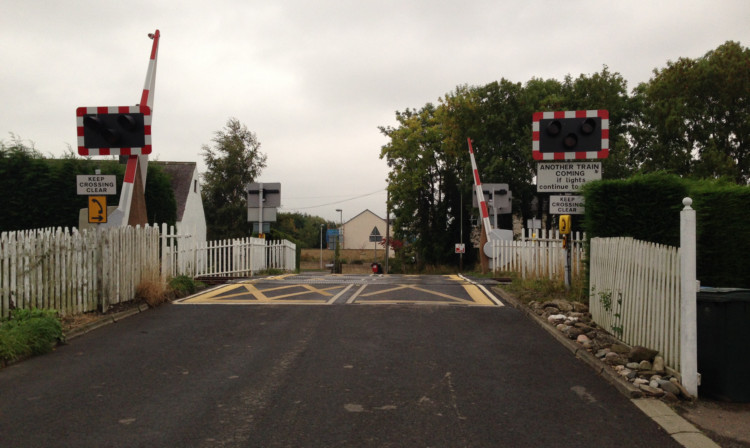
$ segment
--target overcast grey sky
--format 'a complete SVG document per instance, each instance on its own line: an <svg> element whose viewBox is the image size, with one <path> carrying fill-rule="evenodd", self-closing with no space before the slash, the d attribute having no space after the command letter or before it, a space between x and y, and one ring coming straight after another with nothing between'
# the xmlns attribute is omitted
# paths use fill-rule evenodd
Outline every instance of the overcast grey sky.
<svg viewBox="0 0 750 448"><path fill-rule="evenodd" d="M559 79L598 72L605 65L624 76L630 89L652 77L652 70L680 57L699 57L730 39L750 46L750 0L663 1L541 0L427 0L331 1L302 0L122 1L96 0L0 0L0 139L8 141L12 132L41 151L58 157L76 145L75 111L78 106L112 106L136 104L140 100L152 42L146 35L158 28L161 33L153 113L153 161L196 161L204 169L200 149L234 116L256 133L269 164L258 181L282 183L282 211L299 211L339 222L341 208L345 222L367 208L384 218L387 166L378 156L385 140L377 126L395 125L395 111L431 103L461 84L482 85L502 78L524 83L533 77Z"/></svg>

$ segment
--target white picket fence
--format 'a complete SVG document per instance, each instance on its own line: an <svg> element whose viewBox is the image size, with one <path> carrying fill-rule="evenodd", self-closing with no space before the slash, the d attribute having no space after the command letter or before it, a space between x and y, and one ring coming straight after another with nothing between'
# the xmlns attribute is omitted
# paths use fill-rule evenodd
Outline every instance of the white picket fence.
<svg viewBox="0 0 750 448"><path fill-rule="evenodd" d="M191 235L179 234L172 228L162 225L162 276L165 278L170 276L185 275L193 277L225 277L250 276L269 269L292 271L296 270L296 245L286 240L265 241L265 239L253 238L230 239L213 241L195 242Z"/></svg>
<svg viewBox="0 0 750 448"><path fill-rule="evenodd" d="M62 315L79 313L101 309L106 310L111 305L133 299L136 286L144 280L159 279L159 231L157 227L128 227L97 231L55 228L0 233L0 317L7 317L13 308L36 308L57 309Z"/></svg>
<svg viewBox="0 0 750 448"><path fill-rule="evenodd" d="M496 240L492 242L492 262L493 272L517 272L525 279L547 278L551 280L563 280L564 272L566 251L563 247L562 237L557 230L537 230L525 229L520 240ZM584 246L585 234L577 232L569 234L569 242L571 249L571 277L575 278L583 274Z"/></svg>
<svg viewBox="0 0 750 448"><path fill-rule="evenodd" d="M624 238L595 238L591 239L590 261L589 306L594 321L629 345L640 345L659 351L664 358L667 365L680 370L680 256L678 248Z"/></svg>
<svg viewBox="0 0 750 448"><path fill-rule="evenodd" d="M33 308L56 309L63 315L82 313L99 309L106 310L114 304L133 300L138 285L145 281L156 281L179 275L202 276L249 276L268 269L276 269L292 271L296 270L296 246L286 240L269 242L253 238L195 244L191 236L168 233L164 224L161 234L157 226L113 228L79 231L74 228L41 229L0 233L0 317L7 317L13 308L29 309Z"/></svg>

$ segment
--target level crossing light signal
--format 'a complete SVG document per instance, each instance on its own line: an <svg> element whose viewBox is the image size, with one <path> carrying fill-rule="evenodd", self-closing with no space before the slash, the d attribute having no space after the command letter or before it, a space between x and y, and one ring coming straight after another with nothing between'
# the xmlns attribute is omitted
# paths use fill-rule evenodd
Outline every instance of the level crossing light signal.
<svg viewBox="0 0 750 448"><path fill-rule="evenodd" d="M533 115L532 130L533 158L537 160L597 159L608 157L609 147L609 121L608 110L583 110L581 111L538 112Z"/></svg>
<svg viewBox="0 0 750 448"><path fill-rule="evenodd" d="M140 155L151 154L151 110L146 106L125 106L123 107L82 107L77 109L77 117L78 149L79 155L89 156L96 155Z"/></svg>

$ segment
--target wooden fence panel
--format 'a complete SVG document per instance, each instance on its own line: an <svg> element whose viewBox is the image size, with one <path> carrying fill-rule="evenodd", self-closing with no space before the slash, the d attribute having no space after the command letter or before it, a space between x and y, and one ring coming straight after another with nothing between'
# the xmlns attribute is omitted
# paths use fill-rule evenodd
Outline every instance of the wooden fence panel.
<svg viewBox="0 0 750 448"><path fill-rule="evenodd" d="M508 240L492 241L492 261L493 271L517 272L525 279L545 278L563 281L565 261L565 250L559 233L545 230L525 230L521 239L512 241ZM571 253L571 276L576 277L583 274L585 253L583 249L584 235L577 231L570 237Z"/></svg>
<svg viewBox="0 0 750 448"><path fill-rule="evenodd" d="M296 246L288 241L267 242L261 239L251 238L208 242L203 245L197 245L189 235L179 235L163 226L161 235L157 226L101 229L81 232L59 228L0 233L0 317L8 317L12 308L38 308L57 309L62 315L86 312L98 309L106 310L112 305L133 299L138 285L144 281L156 281L160 274L164 277L182 275L221 275L248 276L269 268L296 270Z"/></svg>
<svg viewBox="0 0 750 448"><path fill-rule="evenodd" d="M594 238L591 242L591 249L589 299L592 316L597 323L630 345L642 345L659 351L669 366L679 370L679 347L680 267L679 250L675 248L626 238Z"/></svg>
<svg viewBox="0 0 750 448"><path fill-rule="evenodd" d="M100 308L106 310L110 304L133 299L138 284L142 281L152 278L154 272L158 272L158 229L153 227L139 228L128 227L79 232L75 229L41 229L13 232L3 232L0 236L0 316L7 317L12 308L40 308L57 309L62 315L92 311Z"/></svg>

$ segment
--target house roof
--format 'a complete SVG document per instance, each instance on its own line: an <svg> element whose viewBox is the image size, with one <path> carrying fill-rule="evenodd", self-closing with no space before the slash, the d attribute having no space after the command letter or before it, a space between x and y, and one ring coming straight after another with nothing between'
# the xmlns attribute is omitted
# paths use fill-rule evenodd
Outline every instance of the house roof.
<svg viewBox="0 0 750 448"><path fill-rule="evenodd" d="M344 223L344 225L353 221L363 215L367 213L368 213L376 217L376 218L385 222L385 220L373 212L368 209L366 209L350 219Z"/></svg>
<svg viewBox="0 0 750 448"><path fill-rule="evenodd" d="M170 178L170 182L173 190L177 206L177 221L182 221L185 210L186 204L192 185L193 174L196 169L196 162L158 162L154 161L153 163L161 167Z"/></svg>

